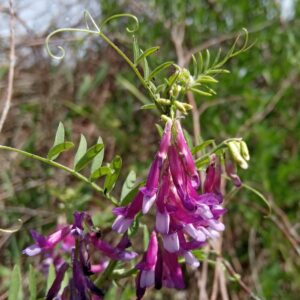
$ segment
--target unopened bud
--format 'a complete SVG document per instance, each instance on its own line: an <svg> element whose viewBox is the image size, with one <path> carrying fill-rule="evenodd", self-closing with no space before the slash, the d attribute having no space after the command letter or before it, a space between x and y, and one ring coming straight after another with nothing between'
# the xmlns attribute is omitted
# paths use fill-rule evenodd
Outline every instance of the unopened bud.
<svg viewBox="0 0 300 300"><path fill-rule="evenodd" d="M251 160L250 159L249 151L247 145L244 141L241 141L240 144L241 150L241 154L243 158L247 161Z"/></svg>
<svg viewBox="0 0 300 300"><path fill-rule="evenodd" d="M184 106L186 110L192 110L193 108L193 106L187 103L183 103L183 107Z"/></svg>
<svg viewBox="0 0 300 300"><path fill-rule="evenodd" d="M182 112L185 114L186 114L186 110L183 104L184 103L178 102L180 101L175 101L174 103L177 108Z"/></svg>
<svg viewBox="0 0 300 300"><path fill-rule="evenodd" d="M228 142L228 147L233 160L243 169L247 169L248 168L248 164L244 158L242 157L241 152L240 143L235 141Z"/></svg>
<svg viewBox="0 0 300 300"><path fill-rule="evenodd" d="M164 105L170 105L171 103L171 101L167 99L161 98L156 100L159 104Z"/></svg>

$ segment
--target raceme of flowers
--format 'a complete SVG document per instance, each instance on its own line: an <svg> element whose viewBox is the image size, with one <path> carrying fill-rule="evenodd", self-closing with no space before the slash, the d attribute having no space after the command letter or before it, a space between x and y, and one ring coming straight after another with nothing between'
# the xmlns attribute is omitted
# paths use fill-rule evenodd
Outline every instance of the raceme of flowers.
<svg viewBox="0 0 300 300"><path fill-rule="evenodd" d="M146 288L153 286L160 289L162 286L181 289L185 286L181 268L178 262L178 257L183 256L187 264L198 268L199 262L194 256L191 251L204 245L208 238L219 238L219 232L224 230L224 225L219 220L226 210L221 205L223 198L220 191L221 175L221 167L216 157L212 155L211 162L206 173L206 177L202 187L200 177L197 171L193 157L185 139L179 120L173 122L167 121L159 149L152 163L145 186L141 188L136 196L128 206L115 208L113 212L117 216L112 228L119 233L123 233L127 231L138 213L147 214L153 205L155 205L156 213L155 229L151 236L148 248L141 262L136 266L139 271L136 281L137 291L137 298L141 300ZM157 233L161 236L162 243L158 242Z"/></svg>
<svg viewBox="0 0 300 300"><path fill-rule="evenodd" d="M224 225L219 219L226 211L222 206L223 197L220 190L221 180L221 166L219 158L212 154L202 183L195 165L194 159L185 139L179 119L174 121L169 120L166 124L159 148L151 165L145 185L139 189L137 194L128 206L114 208L113 213L117 216L111 228L123 236L118 245L114 247L102 240L94 227L90 216L86 213L74 212L74 224L61 227L48 237L42 236L35 231L31 232L35 244L26 249L22 252L30 256L42 253L44 258L44 265L49 265L49 260L56 266L56 278L45 299L102 299L104 292L91 279L91 275L102 272L107 266L109 257L112 260L130 261L138 255L134 252L124 250L131 245L126 233L138 214L147 214L153 206L155 210L155 225L149 240L148 247L141 260L136 266L138 273L136 277L136 289L137 299L141 299L147 288L152 287L159 289L163 287L183 289L185 285L183 275L179 261L180 256L184 258L186 263L196 269L200 264L191 251L203 246L209 238L213 239L219 237L220 232L224 230ZM236 166L234 161L229 159L226 165L226 173L238 187L242 183L236 173ZM64 254L69 254L72 259L72 276L66 288L61 288L64 275L69 265L64 259ZM91 255L95 251L103 254L104 259L96 264L91 264ZM61 244L59 250L55 245Z"/></svg>

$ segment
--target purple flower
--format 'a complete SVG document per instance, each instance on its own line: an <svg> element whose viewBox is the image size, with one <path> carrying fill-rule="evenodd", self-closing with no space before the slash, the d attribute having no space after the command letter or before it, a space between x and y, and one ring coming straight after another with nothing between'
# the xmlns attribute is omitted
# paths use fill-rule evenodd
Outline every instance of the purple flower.
<svg viewBox="0 0 300 300"><path fill-rule="evenodd" d="M117 217L114 222L112 226L113 230L114 230L119 233L123 233L128 230L133 221L133 220L137 213L141 212L143 201L143 194L140 190L138 193L131 203L126 207L118 207L113 209L113 212Z"/></svg>
<svg viewBox="0 0 300 300"><path fill-rule="evenodd" d="M152 232L149 242L148 248L142 260L136 267L140 270L140 274L138 284L137 282L138 288L144 289L144 288L153 286L155 282L155 267L157 260L158 244L157 237L155 232Z"/></svg>
<svg viewBox="0 0 300 300"><path fill-rule="evenodd" d="M183 164L188 175L191 179L192 186L197 189L200 185L200 178L196 168L194 160L191 152L186 142L181 126L180 122L177 120L175 123L177 136L175 142L176 145L180 156L181 156Z"/></svg>
<svg viewBox="0 0 300 300"><path fill-rule="evenodd" d="M48 250L53 248L60 242L64 240L71 231L71 226L65 226L47 237L41 235L36 232L37 231L31 230L32 239L33 238L35 242L36 243L32 245L23 250L22 253L27 255L29 256L33 256L38 254L45 250Z"/></svg>

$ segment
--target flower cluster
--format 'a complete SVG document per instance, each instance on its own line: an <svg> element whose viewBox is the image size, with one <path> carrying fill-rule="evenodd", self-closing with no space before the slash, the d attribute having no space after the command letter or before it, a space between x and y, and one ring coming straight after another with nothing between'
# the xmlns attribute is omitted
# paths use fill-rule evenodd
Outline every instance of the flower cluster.
<svg viewBox="0 0 300 300"><path fill-rule="evenodd" d="M129 261L136 257L137 253L124 250L131 245L127 235L124 235L119 244L114 247L100 238L99 232L95 231L91 217L86 213L74 212L74 224L63 226L55 232L48 236L43 236L32 230L31 235L36 243L23 250L23 253L29 256L33 256L38 254L42 254L47 258L43 261L49 265L49 260L55 265L56 271L56 277L46 297L47 300L56 299L88 299L99 300L103 298L104 294L103 290L97 287L90 278L91 275L102 272L106 267L108 262L107 257L114 260ZM71 254L72 262L72 275L68 285L61 291L61 285L65 274L70 265L63 259L61 252L66 252ZM104 256L104 260L97 264L91 264L90 253L100 252ZM60 243L60 249L55 248Z"/></svg>
<svg viewBox="0 0 300 300"><path fill-rule="evenodd" d="M158 289L162 286L180 288L185 287L180 266L178 262L178 256L183 256L187 264L196 267L200 264L193 255L191 251L202 246L208 238L217 238L220 231L224 231L224 225L219 220L226 210L221 205L223 198L220 191L221 175L221 167L214 155L207 170L205 179L202 185L191 151L186 142L179 120L174 122L168 121L165 127L163 136L158 151L150 168L146 183L128 206L115 208L113 213L117 216L112 228L120 233L126 232L139 212L146 214L155 203L156 217L155 230L151 236L148 249L142 260L137 266L140 271L137 277L137 295L140 300L147 287L154 286ZM158 244L157 233L161 235L162 245Z"/></svg>

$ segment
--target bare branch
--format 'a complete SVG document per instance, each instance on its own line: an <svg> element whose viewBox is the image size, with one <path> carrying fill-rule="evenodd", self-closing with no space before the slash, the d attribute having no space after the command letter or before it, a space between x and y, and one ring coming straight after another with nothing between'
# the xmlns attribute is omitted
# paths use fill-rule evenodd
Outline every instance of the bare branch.
<svg viewBox="0 0 300 300"><path fill-rule="evenodd" d="M13 0L9 0L10 22L10 55L9 59L10 61L9 65L8 82L7 90L6 94L4 98L4 105L2 114L0 120L0 133L2 130L3 126L8 114L10 108L12 95L13 91L14 71L15 65L15 24L13 6Z"/></svg>

